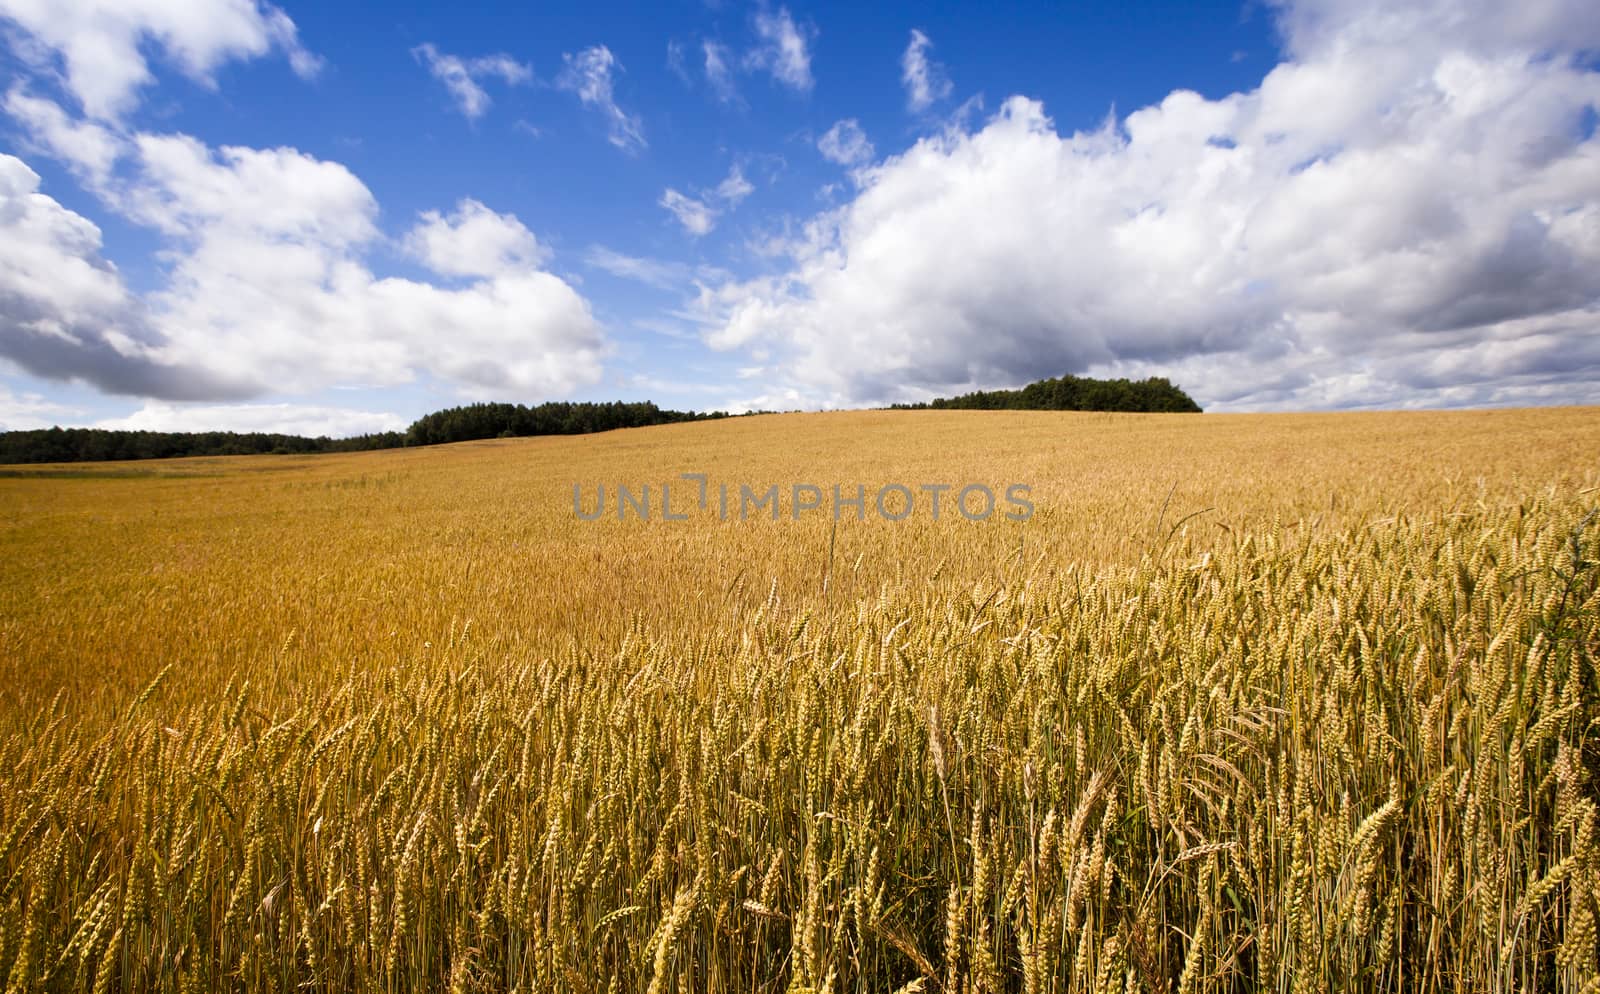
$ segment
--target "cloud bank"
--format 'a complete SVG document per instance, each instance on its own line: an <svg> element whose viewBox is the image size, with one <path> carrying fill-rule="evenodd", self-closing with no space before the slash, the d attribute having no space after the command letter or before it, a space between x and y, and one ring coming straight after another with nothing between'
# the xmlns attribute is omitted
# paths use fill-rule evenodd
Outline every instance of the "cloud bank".
<svg viewBox="0 0 1600 994"><path fill-rule="evenodd" d="M713 348L775 352L789 377L771 390L821 404L880 402L1074 372L1170 373L1207 404L1235 408L1592 401L1600 367L1600 75L1582 53L1600 46L1600 21L1577 2L1392 4L1322 0L1280 10L1288 57L1253 90L1211 99L1185 90L1094 129L1063 133L1038 101L1013 96L975 130L954 124L902 153L857 169L854 200L814 217L784 247L784 266L761 277L702 285L695 304Z"/></svg>
<svg viewBox="0 0 1600 994"><path fill-rule="evenodd" d="M308 78L318 72L322 61L301 45L294 22L277 7L259 0L74 0L0 0L0 17L20 27L30 43L16 47L26 60L47 71L61 71L67 88L91 118L114 121L137 105L139 92L154 80L147 56L153 53L195 82L213 88L216 69L229 60L255 58L276 50L286 55L295 73Z"/></svg>
<svg viewBox="0 0 1600 994"><path fill-rule="evenodd" d="M158 236L162 280L155 290L135 293L103 254L100 228L44 191L39 174L16 155L0 154L0 357L30 375L150 400L129 424L198 426L197 416L253 428L292 423L343 433L393 426L393 416L309 406L299 422L279 405L239 403L267 395L306 395L335 388L392 386L429 379L466 396L562 396L598 379L607 345L586 301L566 282L543 268L550 254L518 219L466 198L450 212L424 211L408 231L391 240L378 226L379 205L366 185L345 166L289 148L213 147L189 135L143 132L123 122L152 78L147 59L160 57L204 85L223 62L281 51L303 76L318 69L286 14L258 0L85 0L69 4L0 0L12 47L82 106L81 115L14 82L3 102L31 150L63 161L87 190L111 211ZM521 83L532 73L503 56L463 61L424 45L418 52L472 116L488 105L474 81L486 74ZM609 101L610 53L596 48L569 62L581 100L605 106ZM367 266L369 256L394 248L427 270L422 278L380 277ZM0 413L20 424L57 412L47 401L7 394Z"/></svg>
<svg viewBox="0 0 1600 994"><path fill-rule="evenodd" d="M282 403L222 405L179 405L151 401L127 416L96 421L94 428L167 432L225 431L243 433L277 433L314 437L341 437L404 430L409 422L395 414L325 406Z"/></svg>
<svg viewBox="0 0 1600 994"><path fill-rule="evenodd" d="M0 354L36 377L87 382L108 393L172 400L237 400L273 393L305 393L334 387L399 385L431 376L465 395L563 395L598 378L606 345L587 303L569 284L542 268L549 254L521 222L469 198L449 213L426 211L396 243L437 278L432 280L376 276L364 260L388 241L377 226L378 202L346 167L290 149L212 148L189 136L138 133L117 146L125 167L94 190L112 209L165 238L165 285L146 295L134 294L100 253L100 230L41 191L38 174L15 156L0 155Z"/></svg>

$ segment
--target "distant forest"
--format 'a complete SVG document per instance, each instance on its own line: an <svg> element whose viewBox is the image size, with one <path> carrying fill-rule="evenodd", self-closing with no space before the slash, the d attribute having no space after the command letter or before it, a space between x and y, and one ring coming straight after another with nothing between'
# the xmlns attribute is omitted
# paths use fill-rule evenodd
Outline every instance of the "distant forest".
<svg viewBox="0 0 1600 994"><path fill-rule="evenodd" d="M1154 377L1140 381L1124 379L1101 380L1068 375L1059 378L1039 380L1017 390L978 391L951 398L941 398L925 403L893 405L892 409L1051 410L1153 413L1200 413L1202 409L1191 397L1164 377Z"/></svg>
<svg viewBox="0 0 1600 994"><path fill-rule="evenodd" d="M583 434L626 428L725 418L730 416L723 412L702 413L665 410L647 402L580 403L550 402L533 407L507 403L482 403L448 409L426 415L414 422L405 433L403 445L429 445L485 438Z"/></svg>
<svg viewBox="0 0 1600 994"><path fill-rule="evenodd" d="M405 432L387 432L338 439L263 433L204 432L188 433L69 428L0 432L0 464L151 459L192 456L345 452L427 445L489 438L593 433L615 429L728 417L723 411L706 414L665 410L648 401L627 403L551 402L531 407L507 403L480 403L433 412L415 421Z"/></svg>
<svg viewBox="0 0 1600 994"><path fill-rule="evenodd" d="M0 432L0 464L129 460L198 456L345 452L429 445L490 438L582 434L626 428L729 417L725 412L700 413L665 410L647 402L548 402L534 406L506 403L480 403L437 411L419 418L404 432L386 432L339 439L268 433L201 432L192 433L63 428ZM1035 382L1017 390L982 391L925 403L894 405L895 409L1065 410L1139 412L1200 412L1200 406L1165 378L1103 380L1067 376Z"/></svg>

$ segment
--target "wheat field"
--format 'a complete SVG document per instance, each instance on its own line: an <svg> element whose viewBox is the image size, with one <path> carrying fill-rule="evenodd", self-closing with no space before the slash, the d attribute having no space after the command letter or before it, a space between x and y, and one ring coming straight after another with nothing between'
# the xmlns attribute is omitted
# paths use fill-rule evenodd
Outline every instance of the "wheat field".
<svg viewBox="0 0 1600 994"><path fill-rule="evenodd" d="M1600 799L1600 408L1438 413L1159 416L941 411L780 415L615 432L351 454L0 469L0 980L8 991L355 991L800 992L1599 991ZM737 485L1029 484L1031 519L765 517L579 521L572 490L676 482L686 472Z"/></svg>

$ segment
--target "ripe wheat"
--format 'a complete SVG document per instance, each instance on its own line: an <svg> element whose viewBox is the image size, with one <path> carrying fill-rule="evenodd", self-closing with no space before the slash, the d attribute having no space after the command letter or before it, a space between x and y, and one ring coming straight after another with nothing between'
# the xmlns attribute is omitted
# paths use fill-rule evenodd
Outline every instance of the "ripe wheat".
<svg viewBox="0 0 1600 994"><path fill-rule="evenodd" d="M780 991L1067 992L1597 990L1600 899L1600 526L1593 519L1600 412L1570 411L1275 418L1161 418L928 412L790 417L329 458L184 461L130 479L1 478L0 977L8 991ZM912 478L942 470L963 478L1031 481L1040 513L1029 523L798 522L577 523L560 498L576 476L712 471L743 479Z"/></svg>

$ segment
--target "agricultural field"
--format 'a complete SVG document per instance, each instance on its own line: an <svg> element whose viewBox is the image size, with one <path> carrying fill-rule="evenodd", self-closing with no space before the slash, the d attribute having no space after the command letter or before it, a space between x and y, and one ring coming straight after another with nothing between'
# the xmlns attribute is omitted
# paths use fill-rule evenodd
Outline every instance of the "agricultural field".
<svg viewBox="0 0 1600 994"><path fill-rule="evenodd" d="M1600 672L1600 408L1427 413L1205 416L933 411L785 415L364 453L0 468L0 979L8 991L354 991L799 992L1600 991ZM989 486L1001 503L985 520L931 512L921 485ZM866 489L866 513L791 510L795 484ZM718 514L718 485L780 488L780 513ZM917 500L903 521L877 514L873 496L898 483ZM652 488L651 518L616 511L615 487ZM1012 484L1027 485L1027 520L1005 514ZM703 509L682 474L705 474L711 498ZM663 483L682 521L660 514Z"/></svg>

